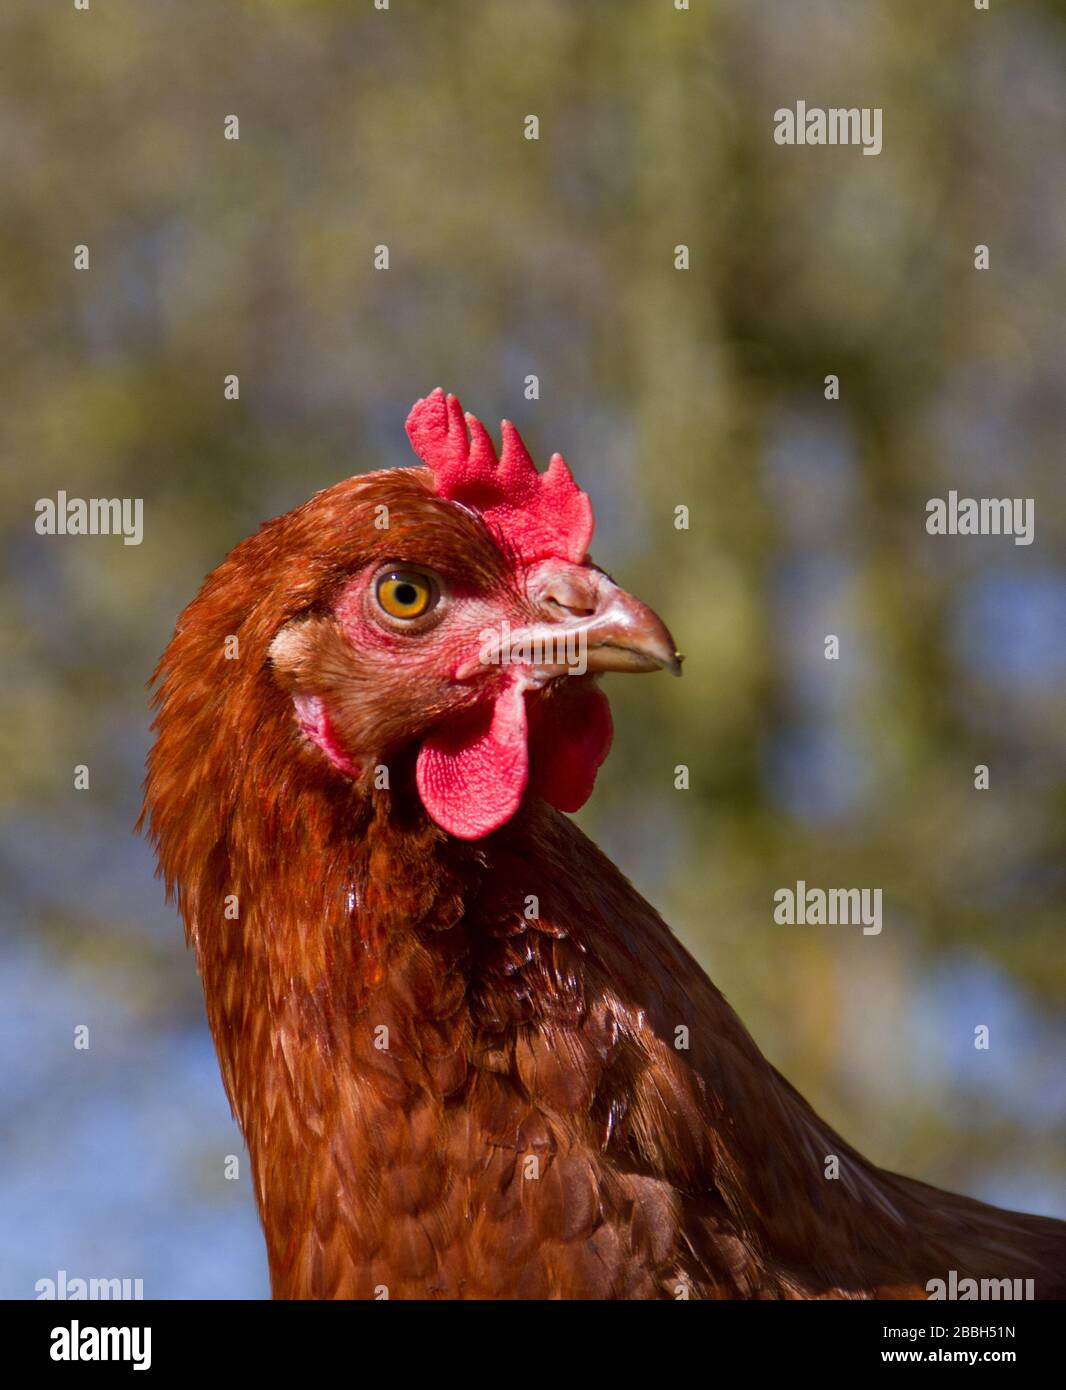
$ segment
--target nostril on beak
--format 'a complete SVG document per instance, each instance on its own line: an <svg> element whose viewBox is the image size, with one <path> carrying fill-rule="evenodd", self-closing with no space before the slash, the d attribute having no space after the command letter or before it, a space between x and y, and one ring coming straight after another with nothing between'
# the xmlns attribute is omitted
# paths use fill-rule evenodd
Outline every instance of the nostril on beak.
<svg viewBox="0 0 1066 1390"><path fill-rule="evenodd" d="M563 610L565 614L575 618L590 618L596 613L595 597L582 586L560 575L540 595L541 603Z"/></svg>
<svg viewBox="0 0 1066 1390"><path fill-rule="evenodd" d="M596 610L592 608L563 602L550 594L545 597L545 602L572 617L579 618L585 618L593 616Z"/></svg>

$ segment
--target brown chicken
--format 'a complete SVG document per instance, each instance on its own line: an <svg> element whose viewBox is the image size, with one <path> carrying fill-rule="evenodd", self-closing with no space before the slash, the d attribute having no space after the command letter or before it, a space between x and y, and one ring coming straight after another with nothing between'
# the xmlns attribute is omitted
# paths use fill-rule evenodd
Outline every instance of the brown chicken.
<svg viewBox="0 0 1066 1390"><path fill-rule="evenodd" d="M924 1298L930 1279L1033 1279L1036 1297L1066 1296L1066 1223L1002 1211L875 1168L833 1133L763 1057L724 998L626 879L563 814L583 804L611 741L610 713L595 680L602 671L680 670L673 642L660 620L588 559L592 509L558 455L541 475L507 421L500 459L483 427L438 390L412 409L407 432L426 465L351 477L269 524L231 551L183 614L156 673L158 713L143 814L195 948L224 1083L248 1145L276 1298Z"/></svg>

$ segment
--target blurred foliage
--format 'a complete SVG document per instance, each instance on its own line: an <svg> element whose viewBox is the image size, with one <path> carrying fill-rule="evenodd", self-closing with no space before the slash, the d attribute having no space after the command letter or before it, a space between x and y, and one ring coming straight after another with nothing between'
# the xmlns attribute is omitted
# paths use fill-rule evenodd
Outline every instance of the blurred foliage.
<svg viewBox="0 0 1066 1390"><path fill-rule="evenodd" d="M1066 22L1062 5L871 0L661 0L394 1L386 13L365 0L92 0L90 11L15 0L0 12L0 44L8 60L0 93L0 294L6 703L0 757L11 936L132 1014L131 1038L201 1022L192 964L131 831L148 734L144 682L202 575L259 522L352 472L412 462L401 427L411 401L441 383L488 422L514 417L539 461L561 449L597 506L596 558L664 614L687 656L684 680L614 681L617 745L582 821L658 906L724 989L772 1060L872 1159L983 1195L1063 1211L1051 1131L1061 1105L1066 700L1062 362L1066 359ZM1035 498L1036 544L927 536L924 504L954 487L960 494ZM801 878L814 885L883 887L885 932L774 926L772 892ZM36 536L34 501L67 494L145 498L145 543ZM884 108L884 151L776 146L774 109L806 103ZM24 1137L59 1124L46 1069L36 1098L6 1098ZM91 766L91 792L71 791L74 764ZM992 1026L992 1053L973 1052L976 1024ZM75 244L90 246L91 270L73 270ZM826 374L840 375L841 401L824 400ZM973 269L975 244L992 248L988 272ZM691 790L673 790L677 763L691 768ZM823 659L826 634L840 636L841 660ZM240 141L222 139L226 115L239 115ZM991 789L974 791L977 763L991 767ZM240 401L222 398L229 372L240 375ZM540 400L523 399L526 374L540 377ZM523 138L526 115L539 116L540 140ZM372 268L379 243L390 247L390 269ZM677 504L690 507L690 529L673 528Z"/></svg>

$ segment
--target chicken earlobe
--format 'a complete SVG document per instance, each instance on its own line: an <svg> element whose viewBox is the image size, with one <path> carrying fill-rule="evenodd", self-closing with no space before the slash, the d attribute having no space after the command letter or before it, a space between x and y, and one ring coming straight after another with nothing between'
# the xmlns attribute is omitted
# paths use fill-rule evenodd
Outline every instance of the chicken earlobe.
<svg viewBox="0 0 1066 1390"><path fill-rule="evenodd" d="M300 731L328 760L336 770L352 778L359 776L361 768L346 746L336 726L328 704L321 691L327 685L320 659L323 650L328 649L331 639L339 644L343 641L333 622L327 619L308 617L294 620L282 627L270 645L269 654L276 675L283 686L292 694L296 724Z"/></svg>

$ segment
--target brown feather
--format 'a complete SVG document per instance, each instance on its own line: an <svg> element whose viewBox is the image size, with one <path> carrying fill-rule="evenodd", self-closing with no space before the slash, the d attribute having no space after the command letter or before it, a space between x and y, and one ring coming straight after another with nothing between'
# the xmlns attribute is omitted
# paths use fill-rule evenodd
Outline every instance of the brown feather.
<svg viewBox="0 0 1066 1390"><path fill-rule="evenodd" d="M183 615L157 672L158 736L150 757L144 815L195 949L225 1086L248 1143L276 1297L677 1298L923 1297L927 1280L947 1276L1034 1278L1038 1297L1066 1295L1066 1225L998 1210L876 1169L828 1129L762 1056L720 993L616 868L567 819L530 799L509 824L480 842L453 841L429 820L411 789L410 750L395 750L391 792L340 776L303 742L268 654L281 627L294 621L321 624L306 651L296 643L285 679L299 682L301 661L318 660L375 702L369 713L383 728L410 707L402 670L357 671L357 656L332 644L326 617L331 599L358 565L398 557L505 586L508 563L476 518L431 496L421 470L352 478L269 525L231 552ZM822 1177L827 1153L841 1157L841 1181ZM390 531L374 529L376 504L390 506ZM690 1028L690 1050L673 1048L678 1023ZM239 637L239 660L225 659L225 638ZM224 916L227 895L237 895L239 918ZM539 916L524 916L527 894L538 896Z"/></svg>

